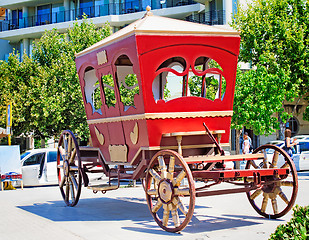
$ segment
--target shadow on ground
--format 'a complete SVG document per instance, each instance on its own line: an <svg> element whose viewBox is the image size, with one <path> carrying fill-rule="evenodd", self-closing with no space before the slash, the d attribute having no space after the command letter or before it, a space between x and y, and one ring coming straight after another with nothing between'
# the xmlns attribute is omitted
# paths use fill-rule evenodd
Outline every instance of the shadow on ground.
<svg viewBox="0 0 309 240"><path fill-rule="evenodd" d="M164 232L155 222L150 213L146 202L144 198L106 198L98 198L80 199L79 203L74 207L67 207L63 201L52 201L45 203L26 206L19 206L19 208L26 211L44 218L57 222L91 221L97 221L101 222L108 221L118 221L131 220L141 227L121 227L124 229L137 232L143 232L162 235L175 235L175 234ZM249 226L259 224L257 220L262 218L236 215L213 216L198 214L199 208L210 208L208 207L196 205L196 212L188 226L182 231L189 233L197 233L236 228Z"/></svg>

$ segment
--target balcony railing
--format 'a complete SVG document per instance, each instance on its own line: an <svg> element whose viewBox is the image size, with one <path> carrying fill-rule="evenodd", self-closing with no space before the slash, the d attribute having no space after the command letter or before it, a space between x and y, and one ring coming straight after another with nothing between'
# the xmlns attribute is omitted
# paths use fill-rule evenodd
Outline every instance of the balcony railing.
<svg viewBox="0 0 309 240"><path fill-rule="evenodd" d="M86 7L77 9L73 9L66 11L62 11L46 14L36 15L18 19L13 19L7 20L4 18L0 19L0 32L5 31L11 30L31 27L44 25L48 24L59 23L83 18L83 14L86 14L88 18L100 17L110 15L119 15L132 13L137 12L146 11L146 6L143 5L144 1L131 1L122 3L114 4L107 4L99 5L91 7ZM154 9L167 8L187 5L196 4L195 0L151 0L151 8Z"/></svg>
<svg viewBox="0 0 309 240"><path fill-rule="evenodd" d="M218 10L214 11L207 11L209 12L199 14L191 15L186 18L187 21L200 23L210 25L222 25L226 24L225 17L225 11L223 10Z"/></svg>

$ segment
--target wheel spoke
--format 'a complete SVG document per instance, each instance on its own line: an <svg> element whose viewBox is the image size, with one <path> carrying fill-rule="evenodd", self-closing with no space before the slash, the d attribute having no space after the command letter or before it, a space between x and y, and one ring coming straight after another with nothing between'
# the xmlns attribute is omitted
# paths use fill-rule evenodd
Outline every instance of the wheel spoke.
<svg viewBox="0 0 309 240"><path fill-rule="evenodd" d="M76 155L76 149L75 147L71 155L69 162L69 164L72 164L75 159Z"/></svg>
<svg viewBox="0 0 309 240"><path fill-rule="evenodd" d="M265 213L268 202L268 197L269 199L268 194L264 194L266 193L262 194L264 195L261 208L261 212Z"/></svg>
<svg viewBox="0 0 309 240"><path fill-rule="evenodd" d="M66 186L65 200L66 201L68 202L69 200L69 194L70 188L68 178L66 178L66 183L65 188Z"/></svg>
<svg viewBox="0 0 309 240"><path fill-rule="evenodd" d="M293 187L294 186L294 182L292 181L280 181L280 186L284 186Z"/></svg>
<svg viewBox="0 0 309 240"><path fill-rule="evenodd" d="M160 175L153 169L150 169L149 172L154 179L155 181L159 182L161 179Z"/></svg>
<svg viewBox="0 0 309 240"><path fill-rule="evenodd" d="M168 224L169 217L170 213L168 205L164 204L163 207L164 210L163 215L163 221L162 223L164 227L165 225L165 228Z"/></svg>
<svg viewBox="0 0 309 240"><path fill-rule="evenodd" d="M63 179L62 177L60 184L59 185L60 188L63 188L66 180L66 179L63 175Z"/></svg>
<svg viewBox="0 0 309 240"><path fill-rule="evenodd" d="M285 168L289 168L289 165L287 161L285 164L281 166L281 169Z"/></svg>
<svg viewBox="0 0 309 240"><path fill-rule="evenodd" d="M250 199L254 200L255 198L259 196L262 192L262 190L261 189L257 189L250 197Z"/></svg>
<svg viewBox="0 0 309 240"><path fill-rule="evenodd" d="M278 214L278 207L276 198L272 199L271 198L272 206L274 214Z"/></svg>
<svg viewBox="0 0 309 240"><path fill-rule="evenodd" d="M161 200L158 198L158 200L156 204L152 207L152 212L155 213L161 208L163 204Z"/></svg>
<svg viewBox="0 0 309 240"><path fill-rule="evenodd" d="M158 195L158 190L156 189L149 189L148 191L147 189L147 194L150 195Z"/></svg>
<svg viewBox="0 0 309 240"><path fill-rule="evenodd" d="M277 168L277 164L279 156L279 152L275 151L273 157L271 167L273 168Z"/></svg>
<svg viewBox="0 0 309 240"><path fill-rule="evenodd" d="M176 187L180 186L181 182L184 178L186 175L186 173L183 169L178 175L175 180L175 183L172 184Z"/></svg>
<svg viewBox="0 0 309 240"><path fill-rule="evenodd" d="M75 201L75 193L74 189L73 184L74 183L70 182L70 186L71 198L73 204Z"/></svg>
<svg viewBox="0 0 309 240"><path fill-rule="evenodd" d="M74 187L75 187L76 191L78 188L78 184L75 177L72 173L70 173L70 177L71 181L72 182Z"/></svg>
<svg viewBox="0 0 309 240"><path fill-rule="evenodd" d="M166 179L167 177L167 169L164 158L163 156L159 156L158 159L159 166L161 171L161 177L162 179Z"/></svg>
<svg viewBox="0 0 309 240"><path fill-rule="evenodd" d="M263 168L266 168L267 170L268 166L267 155L265 150L263 150L264 157L263 160Z"/></svg>
<svg viewBox="0 0 309 240"><path fill-rule="evenodd" d="M180 188L176 188L174 189L175 195L182 196L190 196L190 189L188 188L178 189Z"/></svg>
<svg viewBox="0 0 309 240"><path fill-rule="evenodd" d="M174 170L175 166L175 158L174 156L170 156L169 168L167 177L172 181L173 179Z"/></svg>
<svg viewBox="0 0 309 240"><path fill-rule="evenodd" d="M70 157L72 150L72 137L70 136L68 136L68 153L70 154L69 157Z"/></svg>
<svg viewBox="0 0 309 240"><path fill-rule="evenodd" d="M289 201L285 194L281 191L280 190L279 195L283 201L287 204L289 204Z"/></svg>
<svg viewBox="0 0 309 240"><path fill-rule="evenodd" d="M250 160L250 164L253 168L258 169L259 168L253 160Z"/></svg>
<svg viewBox="0 0 309 240"><path fill-rule="evenodd" d="M179 210L180 208L180 210L185 216L187 215L187 211L188 211L186 207L184 206L182 202L178 196L174 197L174 198L172 202Z"/></svg>
<svg viewBox="0 0 309 240"><path fill-rule="evenodd" d="M180 225L179 215L178 214L177 209L174 205L171 211L172 219L174 223L175 228L176 227L179 227Z"/></svg>
<svg viewBox="0 0 309 240"><path fill-rule="evenodd" d="M59 149L60 154L62 158L62 160L65 159L65 148L64 150L62 146L60 146ZM61 162L61 159L60 160Z"/></svg>

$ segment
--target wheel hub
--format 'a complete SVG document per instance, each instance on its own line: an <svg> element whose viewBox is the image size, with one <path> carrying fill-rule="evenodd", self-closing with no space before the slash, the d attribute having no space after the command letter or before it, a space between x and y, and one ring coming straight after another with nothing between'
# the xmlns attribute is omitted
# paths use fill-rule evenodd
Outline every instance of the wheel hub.
<svg viewBox="0 0 309 240"><path fill-rule="evenodd" d="M164 180L161 180L158 186L158 189L159 197L161 200L163 202L167 204L171 202L174 194L174 189L170 181L171 180L166 179L162 179Z"/></svg>
<svg viewBox="0 0 309 240"><path fill-rule="evenodd" d="M68 161L64 161L63 166L64 172L64 176L67 177L69 176L69 165Z"/></svg>

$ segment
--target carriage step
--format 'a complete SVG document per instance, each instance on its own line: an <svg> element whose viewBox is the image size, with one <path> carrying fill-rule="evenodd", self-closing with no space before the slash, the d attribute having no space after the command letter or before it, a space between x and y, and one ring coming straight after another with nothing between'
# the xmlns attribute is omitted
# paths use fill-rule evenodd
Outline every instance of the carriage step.
<svg viewBox="0 0 309 240"><path fill-rule="evenodd" d="M94 191L104 191L115 190L119 188L119 186L117 185L101 184L102 185L98 185L88 186L88 189L90 189Z"/></svg>

